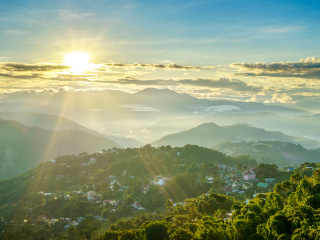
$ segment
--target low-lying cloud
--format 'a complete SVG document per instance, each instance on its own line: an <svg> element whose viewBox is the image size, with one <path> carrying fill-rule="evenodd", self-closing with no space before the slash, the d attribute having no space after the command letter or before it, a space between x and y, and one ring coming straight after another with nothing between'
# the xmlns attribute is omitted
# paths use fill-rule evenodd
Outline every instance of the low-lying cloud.
<svg viewBox="0 0 320 240"><path fill-rule="evenodd" d="M142 64L136 63L132 64L116 63L109 63L105 65L111 67L121 67L138 68L136 67L145 68L152 68L163 69L188 70L194 70L198 71L202 68L200 67L179 65L175 63L163 64ZM207 68L205 69L215 68L213 67L207 66L203 68Z"/></svg>
<svg viewBox="0 0 320 240"><path fill-rule="evenodd" d="M296 62L276 62L268 64L264 63L250 63L252 64L244 63L235 63L231 64L231 67L237 68L242 71L249 71L244 73L237 73L234 75L249 76L259 76L282 77L290 77L303 78L316 79L320 79L320 58L310 57Z"/></svg>
<svg viewBox="0 0 320 240"><path fill-rule="evenodd" d="M70 67L65 65L46 64L31 64L13 63L3 63L1 64L0 65L0 70L13 71L35 71L42 72L53 71L70 69Z"/></svg>

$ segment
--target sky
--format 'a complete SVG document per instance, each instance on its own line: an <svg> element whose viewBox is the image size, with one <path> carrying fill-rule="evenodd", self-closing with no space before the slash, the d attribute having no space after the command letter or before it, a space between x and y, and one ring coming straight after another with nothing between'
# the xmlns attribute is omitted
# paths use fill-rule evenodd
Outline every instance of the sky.
<svg viewBox="0 0 320 240"><path fill-rule="evenodd" d="M195 1L179 0L147 1L142 0L130 1L86 0L68 1L13 0L9 1L0 0L0 93L8 93L18 91L33 93L50 89L57 91L62 88L68 91L95 91L107 89L135 92L148 87L168 88L200 98L215 99L224 99L271 104L280 104L319 112L320 94L320 47L319 43L320 31L320 1L247 1L237 0ZM81 59L81 55L74 55L73 61L66 61L66 56L74 51L86 54L87 60Z"/></svg>

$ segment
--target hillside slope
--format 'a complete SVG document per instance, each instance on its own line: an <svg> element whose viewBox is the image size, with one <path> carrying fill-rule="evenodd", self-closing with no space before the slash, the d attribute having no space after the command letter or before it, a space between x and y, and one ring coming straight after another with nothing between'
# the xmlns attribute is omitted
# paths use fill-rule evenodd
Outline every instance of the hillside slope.
<svg viewBox="0 0 320 240"><path fill-rule="evenodd" d="M118 144L111 140L105 138L92 135L78 130L58 131L47 130L37 127L29 127L14 121L10 121L0 120L0 178L8 178L25 172L37 166L39 162L47 161L59 155L73 154L77 154L84 151L89 152L116 147L121 148Z"/></svg>
<svg viewBox="0 0 320 240"><path fill-rule="evenodd" d="M65 130L77 130L89 133L93 135L104 137L113 141L120 145L120 146L125 148L134 147L141 147L143 144L131 138L125 138L114 136L105 135L94 130L88 128L75 122L57 115L44 114L33 112L25 112L23 111L19 112L5 111L0 113L0 119L9 120L14 120L19 122L25 125L33 127L40 127L46 129L58 131Z"/></svg>
<svg viewBox="0 0 320 240"><path fill-rule="evenodd" d="M304 148L300 145L294 144L288 142L270 141L261 141L257 142L224 142L217 145L212 149L220 151L228 155L235 157L241 155L246 155L248 154L255 159L259 159L259 163L272 163L281 166L285 166L289 164L299 165L305 162L314 162L318 163L320 160L320 152L315 149L308 149Z"/></svg>

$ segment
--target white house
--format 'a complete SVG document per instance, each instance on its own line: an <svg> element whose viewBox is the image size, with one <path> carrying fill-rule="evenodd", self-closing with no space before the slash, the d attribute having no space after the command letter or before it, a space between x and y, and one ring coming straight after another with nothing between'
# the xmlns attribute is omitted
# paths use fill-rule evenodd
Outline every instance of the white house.
<svg viewBox="0 0 320 240"><path fill-rule="evenodd" d="M166 181L170 180L170 178L162 177L164 178L160 178L155 184L163 186L164 185Z"/></svg>
<svg viewBox="0 0 320 240"><path fill-rule="evenodd" d="M254 173L250 174L243 175L245 181L246 180L252 180L256 179L256 174Z"/></svg>
<svg viewBox="0 0 320 240"><path fill-rule="evenodd" d="M90 191L87 193L87 197L88 201L93 201L96 197L96 193L94 191Z"/></svg>

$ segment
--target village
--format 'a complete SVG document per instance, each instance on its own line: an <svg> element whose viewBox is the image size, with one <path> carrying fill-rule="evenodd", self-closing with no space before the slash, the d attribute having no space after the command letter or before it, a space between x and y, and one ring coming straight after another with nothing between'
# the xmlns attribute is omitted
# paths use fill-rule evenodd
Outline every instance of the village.
<svg viewBox="0 0 320 240"><path fill-rule="evenodd" d="M256 174L257 168L255 167L247 169L246 167L236 166L231 167L223 164L215 164L218 170L216 176L205 176L207 183L212 184L213 182L219 180L225 184L219 189L217 189L220 193L231 196L242 195L247 203L259 193L264 193L273 188L276 180L275 178L266 178L262 181L258 181ZM66 202L77 196L82 196L86 198L88 202L94 203L98 205L102 208L107 208L109 212L114 212L125 202L115 199L104 199L102 194L94 191L96 185L92 184L93 185L86 185L84 191L77 191L69 192L63 195L59 195L56 193L47 193L42 191L38 192L38 195L42 196L44 204L50 199L63 198ZM161 175L158 175L148 181L148 183L141 185L140 190L141 194L147 194L151 186L159 186L164 192L166 183L172 179ZM119 176L111 175L105 178L110 184L109 188L113 191L124 192L128 190L131 187L122 185L119 180ZM72 220L70 217L61 218L62 221L65 221L65 228L78 225L86 216L82 216ZM131 202L130 206L133 212L148 211L148 209L144 207L138 202ZM39 221L44 221L50 224L55 224L60 219L49 219L44 215L40 215L35 219ZM95 158L90 158L89 162L83 163L83 167L95 164L96 160ZM65 178L68 181L72 181L68 175L57 175L56 178L61 179ZM100 215L95 216L91 216L96 220L103 221L107 220ZM128 173L125 169L121 175L124 176ZM174 207L178 204L184 204L184 202L175 202ZM49 163L56 164L56 161L52 159ZM88 179L90 179L93 174L88 173ZM253 187L255 190L254 194L250 191ZM202 193L208 196L210 192ZM47 176L45 176L43 180L47 180ZM132 180L135 176L129 176ZM89 189L86 192L85 189Z"/></svg>

